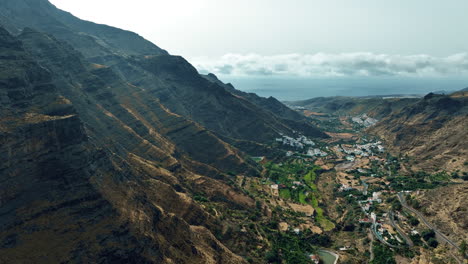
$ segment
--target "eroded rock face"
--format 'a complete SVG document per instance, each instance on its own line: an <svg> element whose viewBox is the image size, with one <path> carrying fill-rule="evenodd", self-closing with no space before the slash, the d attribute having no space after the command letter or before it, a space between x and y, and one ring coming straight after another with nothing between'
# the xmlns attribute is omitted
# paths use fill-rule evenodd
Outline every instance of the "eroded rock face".
<svg viewBox="0 0 468 264"><path fill-rule="evenodd" d="M87 63L72 48L49 36L29 30L21 36L23 43L0 28L0 69L1 83L0 156L0 262L11 263L91 262L106 263L243 263L242 259L223 246L209 231L218 224L190 197L193 192L204 190L208 185L211 192L228 198L237 191L215 179L196 174L192 169L208 172L212 177L219 174L218 168L234 166L242 170L243 161L238 152L198 125L170 112L156 101L138 99L138 89L118 79L108 82L117 75L105 69L97 69ZM197 146L178 147L188 137L199 139L203 145L209 143L216 156L211 158L197 154ZM249 197L236 201L240 206L253 206L253 201ZM197 160L201 164L192 167Z"/></svg>
<svg viewBox="0 0 468 264"><path fill-rule="evenodd" d="M97 57L116 56L114 55L129 56L139 54L166 54L168 53L135 33L108 26L81 20L73 16L69 13L58 9L47 0L3 0L1 4L0 17L4 24L8 24L10 28L19 31L26 27L33 27L38 30L51 33L59 39L68 41L81 53L88 58Z"/></svg>
<svg viewBox="0 0 468 264"><path fill-rule="evenodd" d="M169 55L163 50L133 33L80 20L67 13L57 9L46 0L5 0L0 3L0 23L15 33L15 38L0 27L0 156L0 262L53 263L59 262L136 263L244 263L243 259L233 253L213 236L214 231L223 229L223 224L192 199L197 193L230 207L254 210L254 200L232 185L226 172L247 175L258 174L256 164L245 159L243 153L226 142L242 142L239 146L260 145L275 138L280 131L286 133L304 129L319 137L325 135L312 127L279 117L248 98L242 98L218 84L205 79L183 58ZM274 108L280 102L270 102Z"/></svg>
<svg viewBox="0 0 468 264"><path fill-rule="evenodd" d="M28 27L51 34L54 38L67 43L83 55L85 60L112 68L113 72L127 82L144 89L172 112L183 116L196 122L220 136L225 137L232 142L239 140L265 143L270 142L280 133L291 134L294 130L301 131L311 137L326 137L328 136L306 122L299 122L300 116L272 98L266 99L251 95L239 96L239 91L225 87L222 83L209 81L198 74L195 68L184 59L178 56L172 56L148 41L133 33L110 27L80 20L70 14L57 9L46 0L33 1L29 0L6 0L2 5L4 12L0 11L0 16L23 32L22 36L26 40L30 30L22 28ZM90 92L98 88L89 86ZM69 60L69 64L73 64L74 60ZM61 55L56 53L51 56ZM237 145L243 147L242 143Z"/></svg>

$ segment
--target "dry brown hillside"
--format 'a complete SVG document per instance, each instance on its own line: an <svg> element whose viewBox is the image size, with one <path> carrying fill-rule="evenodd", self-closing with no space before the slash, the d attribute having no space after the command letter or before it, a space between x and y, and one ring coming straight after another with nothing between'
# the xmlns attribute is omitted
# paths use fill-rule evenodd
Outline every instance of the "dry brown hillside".
<svg viewBox="0 0 468 264"><path fill-rule="evenodd" d="M427 191L418 197L418 199L421 203L421 208L423 208L428 220L432 223L445 234L449 234L455 242L460 243L462 239L466 241L468 240L468 183L451 185Z"/></svg>
<svg viewBox="0 0 468 264"><path fill-rule="evenodd" d="M468 151L468 99L465 97L453 97L442 95L436 95L430 94L417 103L404 108L401 110L380 121L376 126L372 127L369 131L382 137L387 143L388 148L393 152L403 154L407 154L415 160L413 169L417 170L421 169L429 171L437 171L441 170L466 172L468 169L467 165Z"/></svg>

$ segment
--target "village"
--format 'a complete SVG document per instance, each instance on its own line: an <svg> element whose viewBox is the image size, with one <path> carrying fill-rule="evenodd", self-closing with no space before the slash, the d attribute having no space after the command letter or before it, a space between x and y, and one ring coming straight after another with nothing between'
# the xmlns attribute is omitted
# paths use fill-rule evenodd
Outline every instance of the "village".
<svg viewBox="0 0 468 264"><path fill-rule="evenodd" d="M388 248L399 249L430 243L421 239L421 232L427 232L427 227L423 225L418 226L419 222L414 215L403 210L398 198L402 195L411 199L411 192L419 187L430 187L430 180L426 185L416 186L402 177L395 177L400 164L405 162L403 158L393 157L386 152L383 142L359 137L356 141L340 142L315 142L302 135L293 137L282 135L274 141L286 150L281 162L276 163L262 159L257 159L266 169L261 188L266 197L270 197L267 202L276 207L281 208L283 217L278 225L281 232L289 232L298 236L304 232L310 232L316 234L325 234L334 229L336 225L335 220L328 215L323 203L323 190L318 189L317 180L322 173L332 173L334 177L333 182L334 186L333 193L338 203L348 204L350 208L357 204L360 211L351 212L354 217L351 221L367 229L372 237ZM314 252L305 252L313 263L319 263L320 259L330 258L330 254L336 256L335 261L340 256L353 252L353 245L349 243L338 243L333 247L336 252L323 248L319 248ZM352 121L364 126L376 121L362 115L359 122L357 117L353 117ZM405 186L411 189L406 191Z"/></svg>
<svg viewBox="0 0 468 264"><path fill-rule="evenodd" d="M205 199L202 193L197 199L212 211L214 215L225 215L232 219L236 219L232 224L233 228L238 228L242 234L256 234L251 241L251 249L257 251L259 256L265 254L264 249L268 248L265 258L268 263L317 263L334 264L338 261L354 263L383 256L392 257L397 253L409 256L417 254L420 247L437 247L438 242L432 229L416 210L419 209L416 198L421 190L430 189L450 181L450 177L444 173L430 174L419 171L410 176L400 174L408 165L408 158L403 156L394 157L388 152L384 142L377 138L366 135L358 130L355 134L343 133L330 133L331 137L326 140L312 140L304 135L296 134L292 136L281 135L272 141L271 148L276 149L275 155L250 157L263 169L259 177L248 177L241 175L232 175L235 184L256 201L256 205L263 212L264 216L257 210L244 215L232 209L225 208L216 202ZM306 258L308 262L293 262L302 257Z"/></svg>

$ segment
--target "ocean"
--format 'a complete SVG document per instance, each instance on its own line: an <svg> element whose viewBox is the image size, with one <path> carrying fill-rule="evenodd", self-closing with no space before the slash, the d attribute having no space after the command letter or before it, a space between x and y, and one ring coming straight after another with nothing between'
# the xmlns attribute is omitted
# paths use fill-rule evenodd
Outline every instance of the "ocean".
<svg viewBox="0 0 468 264"><path fill-rule="evenodd" d="M231 83L238 89L247 92L255 93L261 96L266 97L272 96L283 101L288 101L303 100L315 97L338 96L362 96L385 95L394 95L398 94L411 95L413 94L422 95L432 92L438 92L442 91L449 92L459 90L468 87L468 79L430 78L395 78L383 77L379 78L375 77L363 78L327 78L315 79L311 78L277 77L244 77L218 76L220 80L226 83Z"/></svg>

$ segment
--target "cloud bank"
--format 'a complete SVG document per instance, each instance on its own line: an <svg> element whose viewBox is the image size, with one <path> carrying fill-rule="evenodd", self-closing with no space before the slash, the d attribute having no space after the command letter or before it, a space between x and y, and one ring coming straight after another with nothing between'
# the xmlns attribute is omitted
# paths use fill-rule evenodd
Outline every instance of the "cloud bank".
<svg viewBox="0 0 468 264"><path fill-rule="evenodd" d="M200 72L236 76L289 76L312 77L346 77L359 76L363 77L382 76L423 77L468 77L468 53L460 53L445 57L437 57L426 55L397 55L366 53L352 53L330 54L325 53L309 54L290 54L267 56L255 54L227 54L217 59L197 58L193 59L194 65Z"/></svg>

